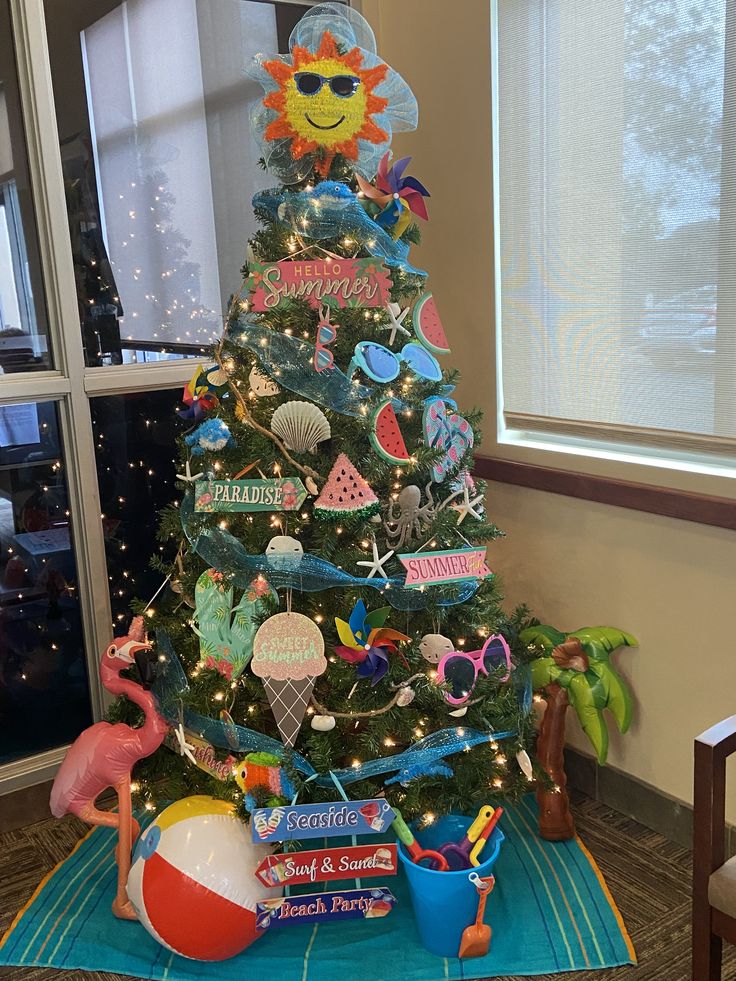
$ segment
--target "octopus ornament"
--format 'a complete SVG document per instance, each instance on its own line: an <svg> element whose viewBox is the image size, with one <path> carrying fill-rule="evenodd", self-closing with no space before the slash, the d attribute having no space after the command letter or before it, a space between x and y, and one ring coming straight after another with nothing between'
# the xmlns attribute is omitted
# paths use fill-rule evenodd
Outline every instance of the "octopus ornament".
<svg viewBox="0 0 736 981"><path fill-rule="evenodd" d="M387 511L387 516L383 523L390 546L397 549L414 540L420 539L431 526L438 509L431 492L431 482L425 490L429 503L421 505L421 489L415 485L408 485L399 493L397 501L390 504ZM396 510L398 504L398 514Z"/></svg>

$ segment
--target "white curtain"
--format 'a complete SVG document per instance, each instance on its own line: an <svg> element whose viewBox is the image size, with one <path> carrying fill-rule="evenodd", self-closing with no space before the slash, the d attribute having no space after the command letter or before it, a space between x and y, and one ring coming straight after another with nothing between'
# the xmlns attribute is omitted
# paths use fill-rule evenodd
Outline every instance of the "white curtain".
<svg viewBox="0 0 736 981"><path fill-rule="evenodd" d="M238 288L247 239L254 231L251 203L253 193L270 182L257 166L258 153L248 127L250 103L262 95L258 86L244 78L243 68L257 51L277 51L275 12L271 5L243 0L128 0L83 32L82 43L103 234L124 313L122 339L164 343L205 343L220 333L226 297Z"/></svg>
<svg viewBox="0 0 736 981"><path fill-rule="evenodd" d="M613 435L656 442L731 443L736 431L736 2L726 0L497 0L498 168L503 401L509 427Z"/></svg>

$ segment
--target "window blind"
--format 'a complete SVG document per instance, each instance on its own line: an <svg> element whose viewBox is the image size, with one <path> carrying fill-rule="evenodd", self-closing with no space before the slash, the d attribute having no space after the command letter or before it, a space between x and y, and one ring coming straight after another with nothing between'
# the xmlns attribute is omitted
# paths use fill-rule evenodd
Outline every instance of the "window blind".
<svg viewBox="0 0 736 981"><path fill-rule="evenodd" d="M508 427L708 450L736 449L736 0L497 0L496 107L498 260L501 369L504 417Z"/></svg>

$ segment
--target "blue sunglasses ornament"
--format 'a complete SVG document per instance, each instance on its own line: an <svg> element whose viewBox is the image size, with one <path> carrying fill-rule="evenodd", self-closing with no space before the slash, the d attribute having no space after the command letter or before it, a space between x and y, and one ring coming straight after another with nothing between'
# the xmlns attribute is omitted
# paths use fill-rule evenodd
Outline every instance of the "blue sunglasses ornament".
<svg viewBox="0 0 736 981"><path fill-rule="evenodd" d="M378 342L371 341L361 341L356 345L353 358L347 372L348 376L352 376L358 367L374 382L384 383L392 381L398 377L403 362L410 371L423 380L436 382L442 380L442 370L436 358L421 345L415 342L408 342L398 354Z"/></svg>

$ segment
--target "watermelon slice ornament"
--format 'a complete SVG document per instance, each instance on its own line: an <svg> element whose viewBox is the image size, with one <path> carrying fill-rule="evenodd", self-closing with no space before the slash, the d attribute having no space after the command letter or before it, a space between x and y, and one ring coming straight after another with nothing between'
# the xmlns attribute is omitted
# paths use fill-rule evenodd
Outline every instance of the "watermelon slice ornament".
<svg viewBox="0 0 736 981"><path fill-rule="evenodd" d="M391 399L387 399L378 406L372 416L372 429L369 435L370 440L377 453L391 464L404 465L410 463L410 458Z"/></svg>
<svg viewBox="0 0 736 981"><path fill-rule="evenodd" d="M412 315L414 332L423 345L436 354L450 354L450 349L432 293L424 293L415 306Z"/></svg>
<svg viewBox="0 0 736 981"><path fill-rule="evenodd" d="M337 458L322 490L314 505L314 516L323 520L348 520L354 518L364 519L380 512L380 502L366 480L359 472L346 454L341 453Z"/></svg>

